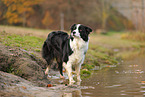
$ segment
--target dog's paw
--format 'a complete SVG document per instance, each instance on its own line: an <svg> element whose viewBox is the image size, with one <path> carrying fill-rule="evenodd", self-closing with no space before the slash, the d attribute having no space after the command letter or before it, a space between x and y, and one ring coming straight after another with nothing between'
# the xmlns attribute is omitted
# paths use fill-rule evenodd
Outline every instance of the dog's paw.
<svg viewBox="0 0 145 97"><path fill-rule="evenodd" d="M73 80L72 79L69 83L70 86L74 84L76 82Z"/></svg>
<svg viewBox="0 0 145 97"><path fill-rule="evenodd" d="M77 76L77 82L81 82L82 81L80 77L81 76Z"/></svg>
<svg viewBox="0 0 145 97"><path fill-rule="evenodd" d="M78 84L76 85L80 86L81 85L81 81L76 83Z"/></svg>
<svg viewBox="0 0 145 97"><path fill-rule="evenodd" d="M60 73L60 78L64 79L64 75L63 77Z"/></svg>
<svg viewBox="0 0 145 97"><path fill-rule="evenodd" d="M45 75L48 75L48 71L45 71Z"/></svg>

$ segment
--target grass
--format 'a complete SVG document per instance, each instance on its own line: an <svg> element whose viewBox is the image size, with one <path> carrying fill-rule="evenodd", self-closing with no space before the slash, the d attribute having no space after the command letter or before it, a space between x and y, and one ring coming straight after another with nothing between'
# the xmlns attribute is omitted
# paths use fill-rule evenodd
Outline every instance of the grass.
<svg viewBox="0 0 145 97"><path fill-rule="evenodd" d="M27 36L34 36L44 38L46 38L49 32L51 32L51 30L38 29L28 28L23 27L9 26L0 25L0 32L4 32L11 33L24 36L26 35Z"/></svg>
<svg viewBox="0 0 145 97"><path fill-rule="evenodd" d="M127 32L121 35L123 36L120 36L124 39L131 39L132 40L144 42L145 40L145 33L141 32Z"/></svg>
<svg viewBox="0 0 145 97"><path fill-rule="evenodd" d="M39 37L33 36L23 35L11 34L13 33L0 32L1 36L0 37L1 40L0 40L4 45L9 46L16 47L20 47L26 50L31 50L39 52L41 51L41 49L44 39Z"/></svg>
<svg viewBox="0 0 145 97"><path fill-rule="evenodd" d="M91 41L90 39L91 44L96 45L97 45L107 48L132 48L133 46L137 46L142 43L139 42L137 41L126 40L121 38L121 35L123 34L118 33L116 34L114 34L110 36L111 35L107 36L109 35L99 35L95 34L91 36Z"/></svg>
<svg viewBox="0 0 145 97"><path fill-rule="evenodd" d="M114 33L111 32L111 36L110 34L108 35L94 35L90 38L93 40L89 42L91 42L92 45L93 43L93 48L97 48L95 46L96 43L98 48L98 46L101 46L102 49L104 47L106 50L105 51L115 54L116 57L128 58L130 58L128 57L132 55L131 53L137 54L135 55L138 56L138 54L133 52L137 52L140 53L141 51L141 54L144 54L145 42L145 41L131 40L133 39L127 38L122 38L122 34L123 35L128 33L123 32L119 33L118 32L116 33L112 32ZM144 37L143 35L138 33L139 35ZM133 37L137 37L136 35ZM92 48L92 46L89 47ZM139 36L138 38L140 38ZM101 51L100 49L99 51Z"/></svg>

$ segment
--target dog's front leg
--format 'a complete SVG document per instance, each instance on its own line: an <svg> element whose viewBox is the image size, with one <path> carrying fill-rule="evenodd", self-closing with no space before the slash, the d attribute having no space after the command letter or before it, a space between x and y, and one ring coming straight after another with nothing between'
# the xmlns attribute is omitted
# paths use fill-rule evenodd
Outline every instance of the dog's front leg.
<svg viewBox="0 0 145 97"><path fill-rule="evenodd" d="M81 64L77 65L76 64L75 69L77 77L77 85L80 85L81 83L80 72Z"/></svg>
<svg viewBox="0 0 145 97"><path fill-rule="evenodd" d="M48 75L50 67L49 64L45 71L45 75Z"/></svg>
<svg viewBox="0 0 145 97"><path fill-rule="evenodd" d="M65 62L63 65L65 68L67 72L69 79L69 85L74 85L72 84L76 81L73 80L72 73L72 65L69 63L66 64Z"/></svg>

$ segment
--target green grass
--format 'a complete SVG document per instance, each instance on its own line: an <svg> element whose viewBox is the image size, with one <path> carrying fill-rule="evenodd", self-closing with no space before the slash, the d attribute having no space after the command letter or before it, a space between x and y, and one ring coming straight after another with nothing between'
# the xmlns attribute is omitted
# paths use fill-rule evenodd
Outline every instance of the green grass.
<svg viewBox="0 0 145 97"><path fill-rule="evenodd" d="M92 72L87 70L81 70L80 72L81 78L89 78Z"/></svg>
<svg viewBox="0 0 145 97"><path fill-rule="evenodd" d="M22 35L8 33L4 32L0 32L1 36L0 34L0 40L4 45L9 46L16 47L20 47L26 50L31 50L39 52L41 51L41 48L44 41L44 39L39 37L34 36Z"/></svg>
<svg viewBox="0 0 145 97"><path fill-rule="evenodd" d="M105 49L104 47L103 50L99 48L96 48L95 50L91 48L89 49L87 53L86 58L83 65L82 64L82 68L85 68L89 70L94 70L92 69L96 66L109 65L116 65L118 62L117 58L114 56L113 51L111 55L110 52L112 51L107 49L105 52L104 48Z"/></svg>

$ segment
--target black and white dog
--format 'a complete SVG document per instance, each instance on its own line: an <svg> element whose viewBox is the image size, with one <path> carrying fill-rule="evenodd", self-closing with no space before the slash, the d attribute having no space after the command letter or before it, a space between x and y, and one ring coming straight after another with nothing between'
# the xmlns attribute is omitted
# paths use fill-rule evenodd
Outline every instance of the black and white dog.
<svg viewBox="0 0 145 97"><path fill-rule="evenodd" d="M43 45L42 52L42 54L43 58L47 61L48 66L45 72L45 74L49 74L48 73L50 66L54 59L56 59L60 72L60 77L64 78L63 77L63 73L62 72L63 66L66 70L69 78L69 85L72 85L75 81L73 80L72 73L72 65L75 65L75 69L77 77L77 81L79 85L81 81L80 76L80 69L82 64L83 64L85 57L85 55L88 49L89 39L89 35L91 31L92 33L92 29L83 25L79 24L74 24L71 28L71 33L70 37L67 33L60 31L51 32L48 36L46 40Z"/></svg>

